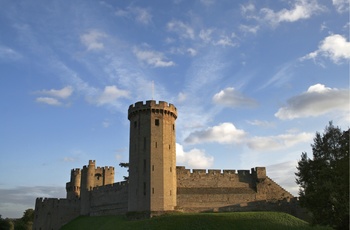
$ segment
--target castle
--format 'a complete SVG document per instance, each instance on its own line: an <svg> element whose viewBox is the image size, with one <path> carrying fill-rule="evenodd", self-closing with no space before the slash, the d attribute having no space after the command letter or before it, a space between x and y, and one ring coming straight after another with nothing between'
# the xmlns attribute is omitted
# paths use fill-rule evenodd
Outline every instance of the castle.
<svg viewBox="0 0 350 230"><path fill-rule="evenodd" d="M46 229L58 229L64 224L81 215L109 215L124 214L128 212L140 212L154 214L170 211L198 212L205 211L233 211L266 210L284 211L298 216L298 207L296 198L267 176L265 167L257 167L250 170L215 170L195 169L191 170L181 166L176 166L176 126L177 110L175 106L162 101L157 102L152 100L145 103L139 102L129 106L128 117L130 124L129 161L129 181L114 183L114 167L96 167L95 161L90 160L88 165L80 169L72 169L70 179L66 185L67 197L59 199L55 198L36 198L33 230Z"/></svg>

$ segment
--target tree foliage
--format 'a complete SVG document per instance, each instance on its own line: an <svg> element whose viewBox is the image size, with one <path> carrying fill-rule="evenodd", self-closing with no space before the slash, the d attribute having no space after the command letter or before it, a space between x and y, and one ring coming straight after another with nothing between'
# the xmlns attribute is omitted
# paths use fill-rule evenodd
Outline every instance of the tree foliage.
<svg viewBox="0 0 350 230"><path fill-rule="evenodd" d="M119 163L119 165L120 167L129 168L129 163L124 163L123 162ZM123 176L124 180L127 181L128 181L129 177L127 176Z"/></svg>
<svg viewBox="0 0 350 230"><path fill-rule="evenodd" d="M343 132L339 127L335 127L331 122L326 127L323 134L317 132L312 145L313 159L309 158L306 152L303 152L297 166L296 181L300 188L299 192L301 205L309 210L312 214L314 224L328 225L340 229L349 229L349 129Z"/></svg>

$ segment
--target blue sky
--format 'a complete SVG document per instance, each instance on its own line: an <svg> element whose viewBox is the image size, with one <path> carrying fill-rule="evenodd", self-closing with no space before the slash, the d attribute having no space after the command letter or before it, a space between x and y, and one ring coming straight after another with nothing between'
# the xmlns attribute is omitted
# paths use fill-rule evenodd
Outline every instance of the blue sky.
<svg viewBox="0 0 350 230"><path fill-rule="evenodd" d="M248 169L258 166L267 166L267 175L296 196L298 191L294 174L297 161L303 151L311 153L310 145L317 130L321 132L330 120L343 129L349 128L349 65L350 53L348 12L350 4L345 0L248 1L214 0L95 1L89 0L60 1L28 0L0 0L0 97L0 138L0 174L0 214L4 217L20 217L26 208L34 208L35 197L65 197L65 184L70 178L70 169L84 166L93 158L99 166L115 166L117 182L127 173L117 165L128 160L128 130L127 109L131 103L153 99L170 102L178 108L177 131L177 164L192 168L233 169Z"/></svg>

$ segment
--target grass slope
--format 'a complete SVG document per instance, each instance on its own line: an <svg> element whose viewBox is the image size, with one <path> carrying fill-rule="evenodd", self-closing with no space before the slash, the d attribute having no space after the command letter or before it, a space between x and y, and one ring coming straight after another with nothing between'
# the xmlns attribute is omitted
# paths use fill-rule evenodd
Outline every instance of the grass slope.
<svg viewBox="0 0 350 230"><path fill-rule="evenodd" d="M308 223L286 213L270 212L237 212L233 213L186 213L170 214L143 220L139 220L133 221L127 220L125 216L109 216L87 217L79 217L61 228L64 230L91 229L97 230L120 229L126 230L131 229L154 229L171 230L176 229L187 230L185 229L193 230L218 229L222 230L227 229L236 229L243 230L247 229L251 230L256 229L280 230L281 229L300 230L304 229L323 230L328 230L332 228L320 227L311 227Z"/></svg>

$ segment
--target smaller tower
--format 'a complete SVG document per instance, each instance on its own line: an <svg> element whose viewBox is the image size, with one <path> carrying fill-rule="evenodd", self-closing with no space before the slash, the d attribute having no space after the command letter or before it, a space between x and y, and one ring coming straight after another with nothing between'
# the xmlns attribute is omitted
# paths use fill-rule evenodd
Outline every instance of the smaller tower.
<svg viewBox="0 0 350 230"><path fill-rule="evenodd" d="M81 215L88 215L90 211L90 192L93 188L94 187L95 173L95 160L89 160L89 162L88 166L84 165L81 174L81 194L80 192L81 198Z"/></svg>
<svg viewBox="0 0 350 230"><path fill-rule="evenodd" d="M78 167L77 169L73 169L71 170L71 174L70 183L69 181L66 185L67 195L67 199L71 199L80 198L80 194L81 178L81 171Z"/></svg>

